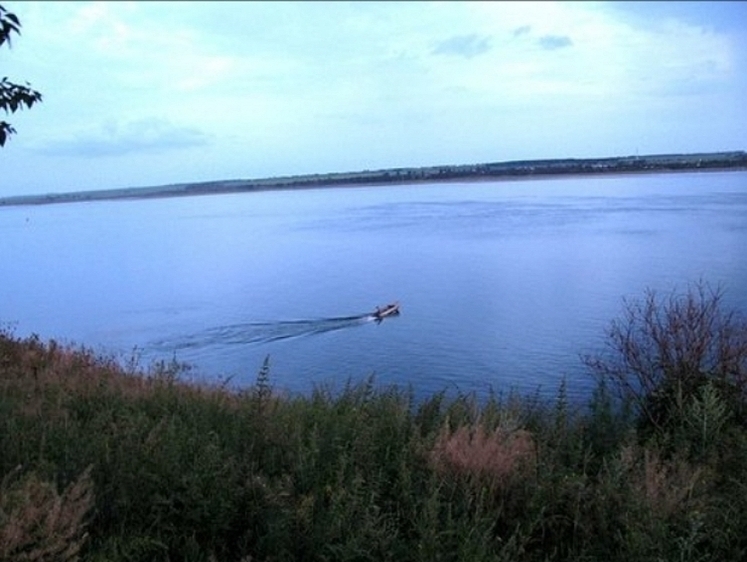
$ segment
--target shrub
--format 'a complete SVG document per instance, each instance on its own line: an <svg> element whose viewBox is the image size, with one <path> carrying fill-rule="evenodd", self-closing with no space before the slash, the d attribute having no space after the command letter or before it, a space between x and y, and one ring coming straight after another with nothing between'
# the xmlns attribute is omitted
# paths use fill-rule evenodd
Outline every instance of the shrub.
<svg viewBox="0 0 747 562"><path fill-rule="evenodd" d="M735 412L743 413L747 388L747 323L734 312L727 312L722 308L723 292L700 282L683 294L672 293L664 299L650 289L643 300L625 301L623 316L611 324L607 334L608 353L585 357L585 363L601 381L617 391L620 398L636 406L641 429L666 432L683 423L693 398L702 397L701 388L710 383Z"/></svg>

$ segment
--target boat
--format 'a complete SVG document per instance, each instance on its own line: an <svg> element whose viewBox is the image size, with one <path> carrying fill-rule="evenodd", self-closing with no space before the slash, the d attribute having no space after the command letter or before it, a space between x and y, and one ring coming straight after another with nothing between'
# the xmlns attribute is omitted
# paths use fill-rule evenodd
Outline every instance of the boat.
<svg viewBox="0 0 747 562"><path fill-rule="evenodd" d="M398 302L387 304L387 305L383 307L377 307L372 315L376 320L380 321L387 317L399 314L400 310L400 306Z"/></svg>

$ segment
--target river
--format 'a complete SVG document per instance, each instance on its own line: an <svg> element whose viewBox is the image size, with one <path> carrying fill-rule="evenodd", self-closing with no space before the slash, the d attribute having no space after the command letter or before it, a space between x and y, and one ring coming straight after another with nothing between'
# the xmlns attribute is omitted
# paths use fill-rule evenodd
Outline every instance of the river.
<svg viewBox="0 0 747 562"><path fill-rule="evenodd" d="M708 172L316 189L144 200L111 201L0 208L0 321L20 337L34 333L126 360L136 356L143 365L155 360L188 362L193 368L183 376L241 386L253 383L265 357L270 356L270 381L277 389L307 393L315 384L336 387L372 376L377 384L411 385L417 394L442 390L555 393L564 378L570 394L586 395L594 385L579 356L603 348L605 328L622 312L623 298L639 298L647 288L669 293L701 280L724 288L726 305L747 311L747 172ZM375 307L397 300L402 314L376 323L369 314Z"/></svg>

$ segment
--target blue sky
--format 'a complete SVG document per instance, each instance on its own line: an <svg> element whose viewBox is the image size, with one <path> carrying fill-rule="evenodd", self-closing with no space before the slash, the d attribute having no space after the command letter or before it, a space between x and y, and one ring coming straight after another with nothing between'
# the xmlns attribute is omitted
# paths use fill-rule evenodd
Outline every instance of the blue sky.
<svg viewBox="0 0 747 562"><path fill-rule="evenodd" d="M42 91L43 104L6 117L18 131L0 151L0 196L158 185L185 182L417 166L545 158L586 157L747 149L747 2L474 2L303 2L1 2L21 19L22 35L14 39L12 49L0 48L0 75Z"/></svg>

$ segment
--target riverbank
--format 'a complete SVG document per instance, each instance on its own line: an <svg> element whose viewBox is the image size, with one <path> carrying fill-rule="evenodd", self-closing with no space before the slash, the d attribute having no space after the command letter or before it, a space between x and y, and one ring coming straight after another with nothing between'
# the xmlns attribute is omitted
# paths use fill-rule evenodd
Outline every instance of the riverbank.
<svg viewBox="0 0 747 562"><path fill-rule="evenodd" d="M556 177L644 173L663 173L693 171L747 170L747 153L742 151L712 153L634 156L606 158L517 161L464 165L451 165L410 168L401 168L343 173L316 174L244 180L232 180L177 184L161 186L17 196L0 198L0 206L49 204L104 200L157 198L279 190L423 183L533 179Z"/></svg>
<svg viewBox="0 0 747 562"><path fill-rule="evenodd" d="M507 394L477 401L474 396L435 394L416 403L410 390L377 386L373 379L333 391L319 387L307 397L274 393L269 359L258 373L255 385L240 392L179 382L179 365L159 364L146 371L123 367L88 351L2 333L0 345L0 560L119 561L146 560L231 561L262 560L521 561L742 560L747 550L747 430L726 401L711 391L687 397L687 414L673 430L646 435L628 409L617 406L602 385L586 407L572 406L562 385L554 401Z"/></svg>

